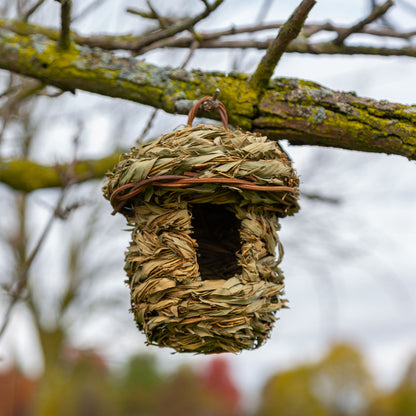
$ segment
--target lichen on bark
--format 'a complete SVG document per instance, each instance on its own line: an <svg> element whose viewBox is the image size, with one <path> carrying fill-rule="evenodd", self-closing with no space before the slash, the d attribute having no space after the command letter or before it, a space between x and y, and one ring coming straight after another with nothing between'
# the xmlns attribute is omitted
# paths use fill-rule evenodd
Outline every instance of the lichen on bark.
<svg viewBox="0 0 416 416"><path fill-rule="evenodd" d="M132 58L122 58L111 52L72 43L68 51L59 50L56 42L43 34L20 34L3 27L0 31L0 68L33 78L69 91L80 89L107 96L125 99L158 108L171 113L186 113L195 101L205 95L212 95L217 87L221 90L220 98L227 108L231 125L247 130L256 130L272 139L288 139L292 144L328 146L357 150L401 155L416 160L416 107L358 97L355 93L334 91L310 81L286 78L273 79L267 89L260 93L251 88L248 82L248 75L235 73L207 72L197 70L189 71L167 67L160 67ZM59 180L44 179L28 187L5 179L7 171L3 162L0 180L16 188L27 191L50 186L60 186ZM24 22L18 31L24 33ZM54 167L43 167L54 171Z"/></svg>

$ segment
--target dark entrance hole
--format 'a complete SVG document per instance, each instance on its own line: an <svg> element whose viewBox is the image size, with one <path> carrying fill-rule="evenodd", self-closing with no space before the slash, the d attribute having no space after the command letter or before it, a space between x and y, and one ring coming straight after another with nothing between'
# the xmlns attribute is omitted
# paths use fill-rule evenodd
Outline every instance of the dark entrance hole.
<svg viewBox="0 0 416 416"><path fill-rule="evenodd" d="M197 255L200 273L203 280L219 279L228 279L237 273L241 274L241 267L238 263L236 253L241 247L239 230L240 226L240 222L233 213L227 210L224 206L209 204L196 204L192 206L192 224L194 232L193 236L196 240L198 244Z"/></svg>

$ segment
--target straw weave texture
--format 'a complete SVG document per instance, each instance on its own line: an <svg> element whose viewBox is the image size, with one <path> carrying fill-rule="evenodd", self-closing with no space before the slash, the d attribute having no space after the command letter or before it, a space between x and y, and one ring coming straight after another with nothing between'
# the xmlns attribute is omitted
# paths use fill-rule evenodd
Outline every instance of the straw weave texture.
<svg viewBox="0 0 416 416"><path fill-rule="evenodd" d="M293 192L267 192L259 190L247 190L231 185L208 182L185 188L174 188L152 185L130 199L121 209L132 229L132 240L126 254L125 268L131 292L131 306L139 329L144 331L148 344L171 347L177 351L202 353L233 352L257 348L268 338L276 317L275 313L286 304L283 295L283 275L278 266L283 252L277 236L279 227L278 218L298 211L297 196L298 179L287 156L276 143L256 135L209 125L198 125L169 133L150 143L131 149L108 176L103 189L105 197L109 199L119 187L162 175L182 175L199 178L238 178L260 186L291 187ZM276 261L276 247L279 255Z"/></svg>

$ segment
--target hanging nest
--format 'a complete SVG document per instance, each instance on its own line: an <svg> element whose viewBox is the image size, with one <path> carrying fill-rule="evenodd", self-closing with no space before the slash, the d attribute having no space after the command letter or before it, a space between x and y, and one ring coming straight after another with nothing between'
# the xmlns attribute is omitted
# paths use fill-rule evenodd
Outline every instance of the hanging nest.
<svg viewBox="0 0 416 416"><path fill-rule="evenodd" d="M126 254L125 268L131 293L131 306L138 328L146 334L148 344L171 347L180 352L209 353L232 352L259 347L268 337L276 318L275 312L286 305L283 296L283 276L279 266L283 251L277 235L279 228L278 218L295 213L298 209L298 179L289 159L277 143L259 135L226 128L227 120L223 104L210 97L203 97L191 111L187 127L161 136L156 140L132 149L126 153L108 176L103 188L105 197L111 201L115 212L122 212L132 229L132 240ZM192 120L201 104L206 101L219 107L224 127L202 124L191 128Z"/></svg>

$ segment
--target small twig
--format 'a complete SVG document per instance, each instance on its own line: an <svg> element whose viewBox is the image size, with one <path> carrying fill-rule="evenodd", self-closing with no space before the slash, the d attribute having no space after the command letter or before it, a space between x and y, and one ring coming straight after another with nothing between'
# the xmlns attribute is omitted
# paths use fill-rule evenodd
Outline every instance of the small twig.
<svg viewBox="0 0 416 416"><path fill-rule="evenodd" d="M71 12L72 0L55 0L61 3L61 29L60 36L58 41L58 45L61 50L67 50L70 48L71 38L70 28L71 20Z"/></svg>
<svg viewBox="0 0 416 416"><path fill-rule="evenodd" d="M225 0L216 0L212 5L208 5L204 11L198 15L190 18L185 18L180 20L176 23L164 29L154 32L142 37L137 43L136 48L139 53L142 48L150 45L155 42L171 37L183 31L192 29L197 23L204 19L208 16L220 6Z"/></svg>
<svg viewBox="0 0 416 416"><path fill-rule="evenodd" d="M335 205L338 205L342 203L342 199L340 198L322 195L314 193L302 192L301 193L301 197L303 197L307 199L312 200L319 202Z"/></svg>
<svg viewBox="0 0 416 416"><path fill-rule="evenodd" d="M388 10L388 9L394 5L394 2L391 0L387 0L383 5L375 7L372 11L367 17L351 27L340 33L338 36L333 42L336 46L341 46L346 39L348 37L352 34L357 32L363 29L367 25L371 23L384 15Z"/></svg>
<svg viewBox="0 0 416 416"><path fill-rule="evenodd" d="M407 56L416 57L416 47L410 46L406 46L397 48L393 47L353 46L348 46L344 45L338 46L334 45L332 41L312 43L314 42L308 42L305 38L304 42L293 42L289 44L286 52L291 53L316 54L347 55L370 55L387 56L391 55L396 56ZM268 40L247 40L223 41L219 40L201 41L199 45L199 49L218 49L222 48L229 49L246 49L251 48L261 50L266 50L274 40L270 39ZM178 38L173 42L159 46L161 47L189 48L190 43L190 39Z"/></svg>
<svg viewBox="0 0 416 416"><path fill-rule="evenodd" d="M5 92L0 95L0 98L8 96L7 100L0 108L0 116L3 121L2 125L0 129L0 146L3 141L4 134L10 122L15 115L18 108L20 104L30 98L34 95L38 93L44 88L44 84L36 80L28 79L28 80L17 85L12 85L12 79L10 82L10 86Z"/></svg>
<svg viewBox="0 0 416 416"><path fill-rule="evenodd" d="M150 130L152 128L154 119L155 119L157 114L159 110L158 109L154 109L146 124L145 128L144 128L136 141L136 143L140 143Z"/></svg>
<svg viewBox="0 0 416 416"><path fill-rule="evenodd" d="M137 15L143 18L153 20L157 20L162 21L164 26L173 25L173 24L177 24L181 19L176 18L171 16L165 16L159 15L161 14L156 15L152 12L148 12L136 9L131 8L127 8L125 12L135 15ZM159 30L161 28L157 28L152 30L153 33L155 30Z"/></svg>
<svg viewBox="0 0 416 416"><path fill-rule="evenodd" d="M188 55L186 57L184 61L180 67L180 69L185 69L185 68L190 61L194 54L199 44L198 40L195 39L192 43L189 49Z"/></svg>
<svg viewBox="0 0 416 416"><path fill-rule="evenodd" d="M381 21L382 25L393 30L394 30L394 27L389 21L384 14L380 18L380 23ZM371 6L371 10L373 10L378 7L377 0L370 0Z"/></svg>
<svg viewBox="0 0 416 416"><path fill-rule="evenodd" d="M155 16L152 14L154 13L144 12L144 11L131 8L128 8L125 10L127 14L128 13L140 16L147 19L155 19Z"/></svg>
<svg viewBox="0 0 416 416"><path fill-rule="evenodd" d="M281 57L286 50L290 42L296 38L299 34L307 17L309 12L315 4L317 0L303 0L286 22L282 26L277 36L268 48L266 53L263 57L256 70L249 81L252 88L260 90L266 88L275 68Z"/></svg>
<svg viewBox="0 0 416 416"><path fill-rule="evenodd" d="M182 19L178 19L170 16L163 16L158 13L153 6L149 0L145 0L150 10L150 12L140 10L131 8L127 8L126 11L128 13L140 16L145 19L156 20L159 22L160 28L164 29L168 26L178 23Z"/></svg>
<svg viewBox="0 0 416 416"><path fill-rule="evenodd" d="M44 0L38 0L28 11L24 13L23 17L23 21L27 22L30 16L46 1Z"/></svg>
<svg viewBox="0 0 416 416"><path fill-rule="evenodd" d="M77 21L83 18L89 14L90 12L94 10L98 7L102 5L105 1L106 0L95 0L84 8L84 9L80 11L78 15L77 15L71 19L71 22Z"/></svg>
<svg viewBox="0 0 416 416"><path fill-rule="evenodd" d="M165 29L168 25L168 24L164 18L158 13L157 12L150 1L151 0L146 0L146 3L151 12L149 15L153 16L153 19L155 19L159 22L160 28Z"/></svg>

